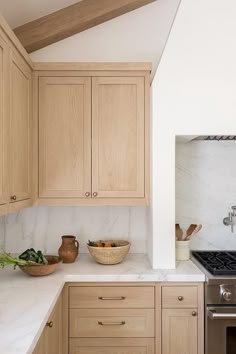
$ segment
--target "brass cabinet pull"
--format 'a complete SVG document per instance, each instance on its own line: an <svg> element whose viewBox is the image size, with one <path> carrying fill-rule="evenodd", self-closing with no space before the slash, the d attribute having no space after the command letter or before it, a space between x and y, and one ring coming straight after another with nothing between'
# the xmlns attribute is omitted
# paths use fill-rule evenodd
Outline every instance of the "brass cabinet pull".
<svg viewBox="0 0 236 354"><path fill-rule="evenodd" d="M119 296L121 297L98 297L99 300L125 300L125 297L123 296Z"/></svg>
<svg viewBox="0 0 236 354"><path fill-rule="evenodd" d="M93 197L97 197L98 193L97 192L93 192Z"/></svg>
<svg viewBox="0 0 236 354"><path fill-rule="evenodd" d="M178 300L181 301L183 301L184 297L183 299L183 296L178 296Z"/></svg>
<svg viewBox="0 0 236 354"><path fill-rule="evenodd" d="M197 312L195 311L193 311L192 314L193 317L197 316Z"/></svg>
<svg viewBox="0 0 236 354"><path fill-rule="evenodd" d="M11 200L16 201L17 198L16 195L12 195L10 198Z"/></svg>
<svg viewBox="0 0 236 354"><path fill-rule="evenodd" d="M106 325L111 326L109 325L116 326L125 325L125 321L117 322L104 322L98 321L99 326L100 325L103 325L108 326Z"/></svg>
<svg viewBox="0 0 236 354"><path fill-rule="evenodd" d="M48 327L52 328L53 326L53 321L49 321L51 322L47 322L46 325Z"/></svg>
<svg viewBox="0 0 236 354"><path fill-rule="evenodd" d="M85 195L87 197L91 196L90 195L90 192L86 192Z"/></svg>

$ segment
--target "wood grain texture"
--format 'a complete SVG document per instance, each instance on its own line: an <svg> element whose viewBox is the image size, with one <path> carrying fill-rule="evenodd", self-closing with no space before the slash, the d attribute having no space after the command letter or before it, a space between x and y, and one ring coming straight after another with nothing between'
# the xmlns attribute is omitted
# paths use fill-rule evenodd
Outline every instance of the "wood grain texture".
<svg viewBox="0 0 236 354"><path fill-rule="evenodd" d="M193 311L197 312L197 308L191 309L162 309L162 354L198 354L198 317L191 315Z"/></svg>
<svg viewBox="0 0 236 354"><path fill-rule="evenodd" d="M10 183L9 192L9 201L12 202L10 198L12 195L16 195L16 201L30 199L31 195L31 164L32 142L32 74L31 70L21 57L17 51L11 51L10 72L10 108L9 131L9 135L10 143L9 147L10 151L9 158Z"/></svg>
<svg viewBox="0 0 236 354"><path fill-rule="evenodd" d="M92 167L93 171L92 192L97 194L97 198L113 197L145 197L145 128L144 77L97 77L92 79L92 115L93 119L92 132Z"/></svg>
<svg viewBox="0 0 236 354"><path fill-rule="evenodd" d="M32 70L33 68L33 63L29 55L26 51L17 37L6 21L0 13L0 34L2 37L8 44L12 49L16 49L25 61L30 67Z"/></svg>
<svg viewBox="0 0 236 354"><path fill-rule="evenodd" d="M122 337L135 337L139 338L146 337L154 337L154 309L70 309L69 314L69 337L82 337L86 338L99 337L109 337L113 338ZM98 322L107 323L120 323L124 320L124 324L119 325L99 325Z"/></svg>
<svg viewBox="0 0 236 354"><path fill-rule="evenodd" d="M70 308L136 308L154 308L154 287L139 287L139 290L135 287L130 286L122 287L110 287L112 286L103 287L97 286L99 287L70 287L69 296L69 304Z"/></svg>
<svg viewBox="0 0 236 354"><path fill-rule="evenodd" d="M89 192L91 196L91 78L87 77L82 78L76 77L45 77L39 79L39 198L49 197L62 198L68 197L73 198L86 198L85 193Z"/></svg>
<svg viewBox="0 0 236 354"><path fill-rule="evenodd" d="M34 62L34 71L60 71L60 73L64 71L95 71L130 71L129 76L135 71L137 71L132 75L141 76L145 73L136 73L139 71L147 71L151 72L152 68L152 62L52 62ZM102 77L105 73L97 73ZM94 76L94 72L89 75ZM88 72L84 74L88 76ZM76 75L73 72L72 75ZM149 80L150 82L150 77Z"/></svg>
<svg viewBox="0 0 236 354"><path fill-rule="evenodd" d="M7 93L9 92L9 74L8 76L9 70L9 52L8 47L5 41L4 41L0 35L0 205L6 204L8 201L8 170L7 172L8 166L7 160L8 142L8 123L7 125L8 120L9 106L9 101ZM3 212L6 209L2 209Z"/></svg>
<svg viewBox="0 0 236 354"><path fill-rule="evenodd" d="M52 327L46 326L45 329L44 340L45 350L45 354L51 354L53 353L58 354L62 354L62 301L62 297L60 294L60 296L56 303L53 310L48 319L48 322L52 322Z"/></svg>
<svg viewBox="0 0 236 354"><path fill-rule="evenodd" d="M198 305L198 290L197 286L163 286L162 289L162 308L188 308L197 307Z"/></svg>
<svg viewBox="0 0 236 354"><path fill-rule="evenodd" d="M70 354L154 354L154 340L150 338L118 338L120 339L112 338L113 339L107 338L88 338L90 339L82 338L79 339L75 338L71 338L69 342Z"/></svg>
<svg viewBox="0 0 236 354"><path fill-rule="evenodd" d="M32 52L61 40L92 27L119 16L155 1L156 0L98 0L84 0L82 1L60 10L14 29L16 35L24 46L28 53Z"/></svg>

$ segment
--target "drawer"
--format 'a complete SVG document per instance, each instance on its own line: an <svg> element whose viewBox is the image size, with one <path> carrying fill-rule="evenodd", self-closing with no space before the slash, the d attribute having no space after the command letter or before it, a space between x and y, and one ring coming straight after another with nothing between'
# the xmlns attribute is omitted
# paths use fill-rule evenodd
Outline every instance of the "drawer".
<svg viewBox="0 0 236 354"><path fill-rule="evenodd" d="M104 308L154 308L154 287L113 287L106 286L104 287L69 287L69 307L72 308L99 308L97 309Z"/></svg>
<svg viewBox="0 0 236 354"><path fill-rule="evenodd" d="M76 309L71 309L69 313L69 337L126 337L154 337L154 309Z"/></svg>
<svg viewBox="0 0 236 354"><path fill-rule="evenodd" d="M197 307L198 305L198 291L197 286L163 286L162 289L162 308L188 308Z"/></svg>
<svg viewBox="0 0 236 354"><path fill-rule="evenodd" d="M112 338L113 339L105 338L92 338L88 339L84 338L78 339L73 338L69 340L69 353L72 354L133 354L154 354L154 339L148 338L134 338L136 339L128 338L118 338L120 339Z"/></svg>

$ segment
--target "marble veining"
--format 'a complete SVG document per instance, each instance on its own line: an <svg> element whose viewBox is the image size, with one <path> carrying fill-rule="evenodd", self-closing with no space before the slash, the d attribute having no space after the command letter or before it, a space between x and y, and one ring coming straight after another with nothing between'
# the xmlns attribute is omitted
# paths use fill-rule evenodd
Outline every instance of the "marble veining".
<svg viewBox="0 0 236 354"><path fill-rule="evenodd" d="M228 215L231 206L236 204L236 165L235 161L236 141L226 141L224 142L196 141L185 144L176 144L176 222L186 227L192 223L199 223L203 225L202 231L193 237L191 244L191 249L207 249L211 250L215 249L219 250L236 249L236 232L232 234L230 228L223 225L223 218Z"/></svg>
<svg viewBox="0 0 236 354"><path fill-rule="evenodd" d="M205 275L191 261L181 262L177 263L176 269L170 270L153 270L150 265L147 256L142 254L129 254L123 263L111 266L99 265L87 254L80 254L78 260L72 264L62 264L56 273L43 277L31 277L25 274L18 269L15 270L11 267L6 269L0 270L0 281L1 285L0 300L0 354L31 354L41 334L49 316L66 281L75 282L101 282L137 281L144 282L151 281L155 282L162 281L205 281Z"/></svg>
<svg viewBox="0 0 236 354"><path fill-rule="evenodd" d="M146 253L147 233L147 216L146 207L103 206L95 207L88 206L84 207L45 207L35 207L27 209L5 216L0 217L0 243L7 252L20 253L31 246L41 250L45 253L56 253L61 243L61 236L70 234L76 236L80 244L80 253L87 253L86 244L89 238L93 240L103 238L125 239L131 241L131 253Z"/></svg>

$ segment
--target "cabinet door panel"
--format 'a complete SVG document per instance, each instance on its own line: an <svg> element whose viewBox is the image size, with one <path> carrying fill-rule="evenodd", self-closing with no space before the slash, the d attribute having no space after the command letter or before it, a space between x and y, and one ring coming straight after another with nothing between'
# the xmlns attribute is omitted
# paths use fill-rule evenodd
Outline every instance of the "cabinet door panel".
<svg viewBox="0 0 236 354"><path fill-rule="evenodd" d="M144 197L145 173L145 140L144 135L145 133L144 77L97 77L93 78L92 93L93 91L92 101L93 118L92 143L92 163L93 175L92 190L97 193L97 197Z"/></svg>
<svg viewBox="0 0 236 354"><path fill-rule="evenodd" d="M91 78L85 77L42 77L39 82L39 197L42 198L85 197L85 192L91 192Z"/></svg>
<svg viewBox="0 0 236 354"><path fill-rule="evenodd" d="M154 354L154 340L149 338L134 338L136 339L128 338L120 338L118 339L114 338L110 339L111 338L95 338L97 339L91 338L87 339L83 338L79 339L75 338L71 338L69 342L69 353L72 354Z"/></svg>
<svg viewBox="0 0 236 354"><path fill-rule="evenodd" d="M197 312L197 309L163 309L162 312L162 354L198 354L198 332L197 330L198 320L197 316L192 316L192 311Z"/></svg>
<svg viewBox="0 0 236 354"><path fill-rule="evenodd" d="M31 106L32 84L31 72L28 66L23 61L15 51L11 56L11 69L10 73L11 77L10 102L10 128L9 126L10 139L10 195L16 195L16 200L18 201L30 198L30 181L30 167L31 145Z"/></svg>
<svg viewBox="0 0 236 354"><path fill-rule="evenodd" d="M62 300L61 296L60 296L50 316L48 322L52 323L52 327L47 326L44 331L44 342L45 354L61 354L62 352Z"/></svg>
<svg viewBox="0 0 236 354"><path fill-rule="evenodd" d="M8 203L7 179L7 158L6 154L7 146L7 128L6 123L7 123L6 119L7 107L6 95L5 94L7 90L7 73L8 69L7 62L7 52L8 50L6 44L0 36L0 205Z"/></svg>

